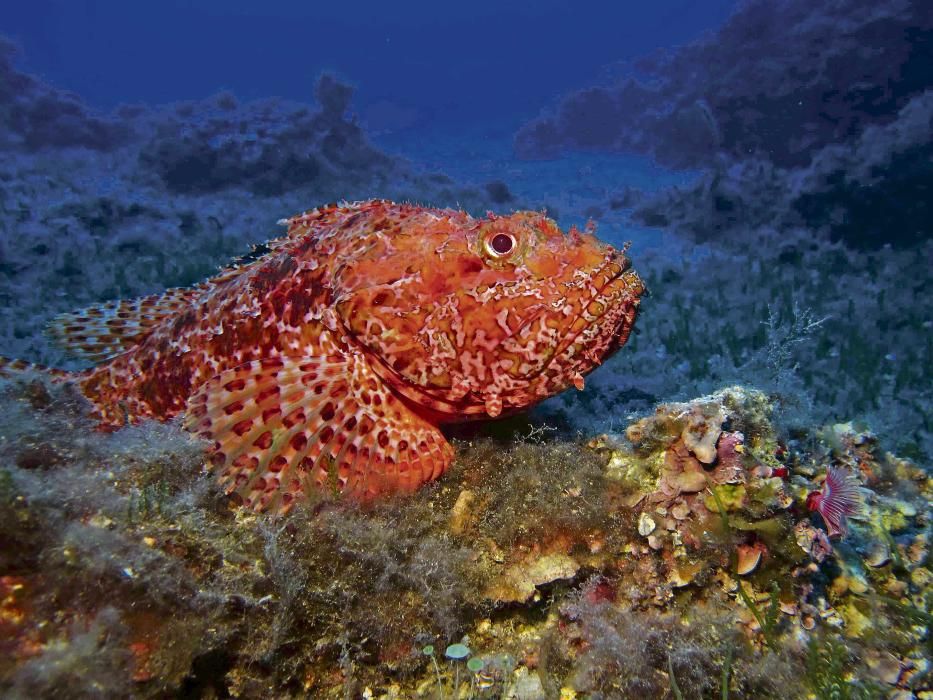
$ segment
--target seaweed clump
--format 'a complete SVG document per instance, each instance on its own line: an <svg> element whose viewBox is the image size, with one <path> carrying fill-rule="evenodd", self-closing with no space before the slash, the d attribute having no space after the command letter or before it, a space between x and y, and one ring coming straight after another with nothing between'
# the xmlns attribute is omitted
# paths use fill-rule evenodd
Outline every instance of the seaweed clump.
<svg viewBox="0 0 933 700"><path fill-rule="evenodd" d="M645 697L718 697L801 697L807 689L797 671L799 660L794 649L784 649L759 656L741 633L726 610L717 606L697 606L684 615L656 610L619 607L594 595L601 583L596 579L587 582L559 608L567 626L562 636L563 653L572 660L569 684L578 691L610 698Z"/></svg>

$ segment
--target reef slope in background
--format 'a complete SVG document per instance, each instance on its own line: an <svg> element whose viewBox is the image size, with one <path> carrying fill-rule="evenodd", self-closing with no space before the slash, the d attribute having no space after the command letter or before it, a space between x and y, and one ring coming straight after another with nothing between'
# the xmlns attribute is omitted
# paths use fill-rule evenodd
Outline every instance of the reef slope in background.
<svg viewBox="0 0 933 700"><path fill-rule="evenodd" d="M515 148L523 157L550 157L569 147L646 153L673 167L704 167L721 153L735 158L766 157L780 167L805 166L822 147L852 138L870 125L887 125L910 100L930 88L929 66L933 58L933 16L927 3L911 0L875 3L858 0L840 0L815 6L802 0L753 1L743 3L721 29L687 46L642 58L623 68L621 76L612 84L587 88L563 97L553 114L540 117L524 126L516 135Z"/></svg>
<svg viewBox="0 0 933 700"><path fill-rule="evenodd" d="M766 221L777 227L805 226L812 230L826 229L832 236L857 246L913 245L929 237L933 184L930 163L933 134L930 91L933 87L933 10L921 0L876 3L850 0L814 5L803 0L744 2L721 29L692 44L633 62L612 82L583 89L563 97L554 110L524 125L515 136L515 152L523 158L549 158L573 148L644 154L670 166L713 170L697 186L662 194L637 208L636 219L657 226L670 226L703 240L737 236Z"/></svg>

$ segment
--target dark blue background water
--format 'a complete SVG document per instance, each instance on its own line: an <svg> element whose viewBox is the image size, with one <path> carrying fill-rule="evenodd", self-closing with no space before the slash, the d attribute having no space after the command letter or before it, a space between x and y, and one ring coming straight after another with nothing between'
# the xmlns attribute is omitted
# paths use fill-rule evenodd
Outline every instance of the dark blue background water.
<svg viewBox="0 0 933 700"><path fill-rule="evenodd" d="M390 103L438 126L468 122L499 123L533 116L557 95L590 82L606 64L641 55L655 48L685 42L722 23L734 4L732 0L658 0L652 3L478 0L464 3L355 1L322 3L293 0L175 0L129 2L125 0L21 0L6 3L0 14L0 28L23 46L26 66L57 86L76 91L92 105L106 108L125 101L159 102L201 98L224 88L245 99L275 95L308 100L315 75L327 68L359 86L355 105L365 113L369 105Z"/></svg>

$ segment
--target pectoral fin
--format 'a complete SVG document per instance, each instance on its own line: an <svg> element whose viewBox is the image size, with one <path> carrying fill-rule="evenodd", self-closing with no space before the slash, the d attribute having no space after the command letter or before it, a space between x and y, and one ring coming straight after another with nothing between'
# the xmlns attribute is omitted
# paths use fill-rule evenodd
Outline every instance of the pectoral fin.
<svg viewBox="0 0 933 700"><path fill-rule="evenodd" d="M201 386L189 402L185 425L189 430L215 442L210 460L230 492L237 492L249 507L285 511L310 491L329 488L364 499L397 492L409 492L440 476L451 463L454 451L438 429L413 412L388 389L360 354L319 358L278 358L251 362L221 373Z"/></svg>

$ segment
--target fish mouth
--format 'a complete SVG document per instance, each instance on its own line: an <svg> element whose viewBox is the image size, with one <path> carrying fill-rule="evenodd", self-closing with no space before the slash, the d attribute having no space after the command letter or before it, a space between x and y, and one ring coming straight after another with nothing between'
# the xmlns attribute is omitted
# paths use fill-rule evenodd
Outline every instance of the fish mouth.
<svg viewBox="0 0 933 700"><path fill-rule="evenodd" d="M637 274L631 270L631 264L621 251L609 246L603 264L593 272L585 273L585 279L566 284L577 287L568 291L567 296L580 292L580 286L584 284L589 288L589 294L580 300L579 311L569 320L562 315L562 311L544 307L522 321L521 326L508 337L521 336L523 330L532 328L543 319L556 318L563 330L556 338L554 350L537 368L521 377L525 381L540 380L556 362L562 362L582 373L590 371L625 343L631 330L638 298L645 288ZM572 361L567 362L567 354L582 335L584 348L571 354ZM551 388L547 395L559 391Z"/></svg>
<svg viewBox="0 0 933 700"><path fill-rule="evenodd" d="M575 367L582 364L580 371L589 371L621 347L626 341L633 325L639 297L644 290L643 282L631 269L630 261L620 252L610 248L606 263L590 278L595 282L594 291L582 304L581 309L562 338L559 346L541 371L545 370L561 358L566 358L569 350L582 338L583 342L579 352L572 355L569 364ZM578 357L582 357L584 361L580 362Z"/></svg>

